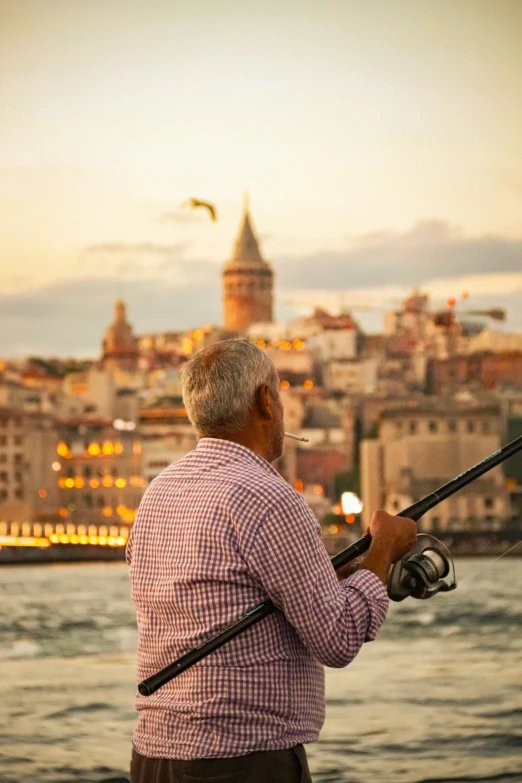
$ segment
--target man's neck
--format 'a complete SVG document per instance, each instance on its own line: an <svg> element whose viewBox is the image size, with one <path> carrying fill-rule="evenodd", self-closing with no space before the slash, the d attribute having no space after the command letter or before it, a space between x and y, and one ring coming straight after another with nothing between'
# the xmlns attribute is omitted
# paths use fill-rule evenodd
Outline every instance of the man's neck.
<svg viewBox="0 0 522 783"><path fill-rule="evenodd" d="M255 434L243 431L236 433L230 433L222 434L218 437L223 440L227 440L245 447L257 453L266 460L270 462L268 450L265 443L260 440Z"/></svg>

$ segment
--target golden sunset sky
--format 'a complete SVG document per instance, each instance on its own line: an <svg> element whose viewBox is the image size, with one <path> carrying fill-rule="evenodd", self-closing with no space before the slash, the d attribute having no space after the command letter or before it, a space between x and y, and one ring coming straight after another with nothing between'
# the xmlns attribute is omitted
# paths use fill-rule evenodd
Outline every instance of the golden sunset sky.
<svg viewBox="0 0 522 783"><path fill-rule="evenodd" d="M229 253L241 218L243 191L249 189L253 219L265 254L275 268L278 318L292 315L287 298L333 303L342 291L346 302L390 304L417 282L431 292L436 303L467 289L469 306L506 306L509 314L508 329L522 329L522 1L513 0L175 0L0 0L0 356L37 352L59 355L96 355L116 296L128 299L130 319L138 333L221 322L219 268ZM217 204L219 223L180 209L180 203L193 195Z"/></svg>

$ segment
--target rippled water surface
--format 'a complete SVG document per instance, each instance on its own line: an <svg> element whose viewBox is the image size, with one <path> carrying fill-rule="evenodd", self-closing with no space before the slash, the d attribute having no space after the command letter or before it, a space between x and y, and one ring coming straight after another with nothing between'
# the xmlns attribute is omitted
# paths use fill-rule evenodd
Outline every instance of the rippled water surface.
<svg viewBox="0 0 522 783"><path fill-rule="evenodd" d="M327 670L327 719L319 742L307 748L315 783L433 783L445 781L522 781L522 558L503 559L473 580L469 578L485 561L457 560L458 590L427 601L408 600L393 606L377 641L365 646L356 660L345 670ZM0 777L1 783L96 783L126 779L135 712L133 706L135 688L134 655L137 638L125 564L4 567L0 569Z"/></svg>

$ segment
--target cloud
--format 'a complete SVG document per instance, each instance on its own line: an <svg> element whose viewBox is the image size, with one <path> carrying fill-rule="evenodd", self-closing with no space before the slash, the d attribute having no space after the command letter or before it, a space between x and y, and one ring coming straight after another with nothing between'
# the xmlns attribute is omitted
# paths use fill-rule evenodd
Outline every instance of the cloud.
<svg viewBox="0 0 522 783"><path fill-rule="evenodd" d="M85 253L84 278L54 283L30 292L0 293L0 357L30 353L50 355L98 356L103 332L112 319L115 300L121 297L127 301L129 318L137 334L155 331L191 328L203 323L222 324L221 301L221 269L209 261L189 258L187 243L167 244L151 242L128 243L119 241L91 245ZM507 330L522 329L522 241L498 236L469 237L456 227L440 221L425 221L402 233L376 232L346 239L346 251L320 251L298 255L274 256L276 313L278 318L290 318L296 314L296 308L284 303L286 299L305 299L311 303L339 307L341 294L345 296L345 306L368 305L375 307L372 330L382 328L382 310L395 308L416 283L431 294L434 306L440 306L448 296L458 296L466 290L470 297L460 305L464 309L485 309L504 306L508 312ZM365 327L365 311L356 309L357 317Z"/></svg>
<svg viewBox="0 0 522 783"><path fill-rule="evenodd" d="M138 335L152 331L178 330L204 323L217 323L221 321L219 272L214 268L212 278L181 286L164 279L125 281L118 279L91 278L50 285L33 292L0 297L0 356L7 357L35 354L65 356L99 356L102 337L106 328L113 319L114 303L120 297L127 302L128 318Z"/></svg>
<svg viewBox="0 0 522 783"><path fill-rule="evenodd" d="M490 235L468 237L460 228L444 222L432 220L420 222L404 233L374 232L347 239L345 251L327 251L277 258L275 265L281 315L287 319L300 308L285 303L291 300L330 308L372 306L377 310L392 309L409 294L413 285L418 284L431 295L433 306L439 306L450 296L459 297L465 290L470 294L465 307L472 309L506 308L508 315L507 328L522 329L522 240Z"/></svg>
<svg viewBox="0 0 522 783"><path fill-rule="evenodd" d="M519 272L522 268L522 239L515 240L496 236L468 237L457 228L441 221L423 221L405 233L372 233L349 239L346 251L320 251L297 257L288 256L279 258L275 264L278 277L278 284L284 289L294 288L298 279L300 288L342 290L388 285L410 285L437 278L449 278L496 272Z"/></svg>
<svg viewBox="0 0 522 783"><path fill-rule="evenodd" d="M191 242L184 242L169 244L146 241L135 243L127 243L120 240L89 245L83 252L83 258L85 265L94 277L110 278L116 276L130 280L143 279L157 279L158 275L178 282L191 280L195 281L207 272L206 261L187 259L187 252L191 246Z"/></svg>

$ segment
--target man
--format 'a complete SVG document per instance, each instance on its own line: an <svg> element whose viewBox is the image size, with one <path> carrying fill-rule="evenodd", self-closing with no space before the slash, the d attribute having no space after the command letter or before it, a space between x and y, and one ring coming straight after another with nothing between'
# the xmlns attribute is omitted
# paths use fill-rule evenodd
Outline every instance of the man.
<svg viewBox="0 0 522 783"><path fill-rule="evenodd" d="M303 745L316 740L324 720L324 666L343 667L355 657L364 642L374 639L386 615L389 602L385 587L390 566L414 545L416 523L378 511L371 521L372 543L361 569L348 577L349 568L338 579L320 537L320 527L304 499L270 466L283 452L284 424L277 372L267 355L248 340L229 340L203 350L182 368L183 402L199 437L197 448L162 472L149 486L141 502L127 551L139 632L138 679L143 680L214 635L260 602L270 598L280 609L148 697L137 695L138 720L133 739L131 783L197 783L205 780L253 783L294 783L311 781Z"/></svg>

